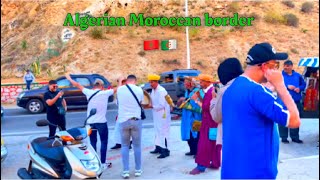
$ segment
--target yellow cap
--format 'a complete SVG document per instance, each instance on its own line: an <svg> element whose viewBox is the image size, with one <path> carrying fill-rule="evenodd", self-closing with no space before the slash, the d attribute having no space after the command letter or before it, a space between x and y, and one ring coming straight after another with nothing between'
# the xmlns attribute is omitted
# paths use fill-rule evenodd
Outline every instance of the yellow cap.
<svg viewBox="0 0 320 180"><path fill-rule="evenodd" d="M203 81L214 82L214 80L212 76L207 74L200 74L198 77L198 79Z"/></svg>
<svg viewBox="0 0 320 180"><path fill-rule="evenodd" d="M160 76L155 74L149 74L148 77L148 81L156 81L160 80Z"/></svg>

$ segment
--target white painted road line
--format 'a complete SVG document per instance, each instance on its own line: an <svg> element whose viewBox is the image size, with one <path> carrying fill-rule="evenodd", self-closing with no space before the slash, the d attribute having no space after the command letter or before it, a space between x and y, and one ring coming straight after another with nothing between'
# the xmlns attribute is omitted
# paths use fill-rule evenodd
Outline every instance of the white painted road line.
<svg viewBox="0 0 320 180"><path fill-rule="evenodd" d="M44 131L26 131L20 132L6 133L2 133L1 136L22 136L26 135L43 134L47 134L48 132L48 130ZM146 123L141 126L144 128L152 128L154 124L152 123ZM180 126L180 121L178 122L173 122L172 121L171 126ZM114 130L114 126L108 126L109 130Z"/></svg>

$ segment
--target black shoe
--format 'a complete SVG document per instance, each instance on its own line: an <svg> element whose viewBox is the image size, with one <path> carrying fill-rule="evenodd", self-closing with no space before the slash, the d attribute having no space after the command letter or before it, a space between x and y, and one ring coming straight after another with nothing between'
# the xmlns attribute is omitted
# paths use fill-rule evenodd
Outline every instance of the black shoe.
<svg viewBox="0 0 320 180"><path fill-rule="evenodd" d="M196 155L194 153L190 152L184 154L187 156L189 156Z"/></svg>
<svg viewBox="0 0 320 180"><path fill-rule="evenodd" d="M290 142L286 139L282 139L281 142L287 144Z"/></svg>
<svg viewBox="0 0 320 180"><path fill-rule="evenodd" d="M291 141L297 143L302 144L303 142L303 141L299 139L294 139Z"/></svg>
<svg viewBox="0 0 320 180"><path fill-rule="evenodd" d="M117 149L121 148L121 144L116 144L115 146L110 149Z"/></svg>
<svg viewBox="0 0 320 180"><path fill-rule="evenodd" d="M159 159L165 158L169 156L170 156L170 151L166 149L163 149L161 152L160 156L156 157Z"/></svg>
<svg viewBox="0 0 320 180"><path fill-rule="evenodd" d="M159 146L156 146L155 150L149 152L152 154L157 154L161 152L161 150Z"/></svg>

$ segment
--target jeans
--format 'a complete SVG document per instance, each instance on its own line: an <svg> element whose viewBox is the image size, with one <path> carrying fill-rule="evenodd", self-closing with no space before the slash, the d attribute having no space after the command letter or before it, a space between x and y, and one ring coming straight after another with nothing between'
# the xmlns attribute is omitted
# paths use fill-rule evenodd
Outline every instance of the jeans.
<svg viewBox="0 0 320 180"><path fill-rule="evenodd" d="M197 148L199 137L199 133L198 131L197 136L195 139L192 135L192 133L190 130L190 139L187 141L190 149L190 153L194 155L197 154Z"/></svg>
<svg viewBox="0 0 320 180"><path fill-rule="evenodd" d="M135 169L137 170L141 170L141 144L142 124L142 120L127 120L127 121L120 123L121 141L121 153L122 157L123 169L125 171L129 171L129 153L130 139L132 136L132 141L134 153L135 163Z"/></svg>
<svg viewBox="0 0 320 180"><path fill-rule="evenodd" d="M100 138L101 144L100 151L101 159L101 163L106 163L107 150L108 140L108 127L107 123L92 123L94 124L90 124L90 125L93 130L91 135L90 136L90 141L92 146L95 150L96 152L97 136L97 131L98 131Z"/></svg>
<svg viewBox="0 0 320 180"><path fill-rule="evenodd" d="M26 83L26 89L29 90L31 89L31 86L32 80L27 80Z"/></svg>
<svg viewBox="0 0 320 180"><path fill-rule="evenodd" d="M283 139L287 139L288 138L288 134L289 130L288 128L280 125L278 125L280 137ZM299 128L290 128L290 136L292 140L299 140ZM299 111L300 116L301 115L303 108L302 103L299 101L295 101L296 104Z"/></svg>
<svg viewBox="0 0 320 180"><path fill-rule="evenodd" d="M62 117L62 115L58 115L54 118L48 118L47 116L47 120L48 119L50 123L57 125L63 130L66 130L66 122L64 114ZM51 137L55 135L56 133L56 131L57 127L55 126L49 125L49 137Z"/></svg>

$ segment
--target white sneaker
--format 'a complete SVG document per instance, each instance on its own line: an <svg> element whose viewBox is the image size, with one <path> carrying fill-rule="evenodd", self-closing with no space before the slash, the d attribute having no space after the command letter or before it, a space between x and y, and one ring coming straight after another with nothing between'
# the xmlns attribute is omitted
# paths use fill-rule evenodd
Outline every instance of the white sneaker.
<svg viewBox="0 0 320 180"><path fill-rule="evenodd" d="M140 177L142 174L142 170L135 170L135 175L136 177Z"/></svg>
<svg viewBox="0 0 320 180"><path fill-rule="evenodd" d="M128 179L130 176L130 175L129 171L124 171L122 172L122 176L124 179Z"/></svg>

